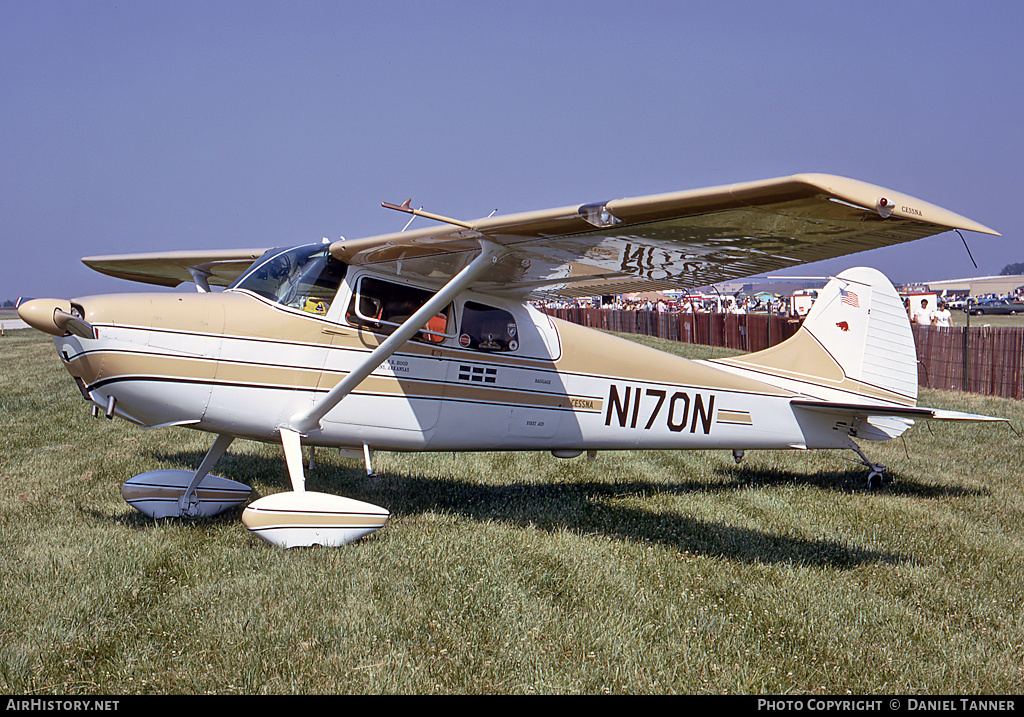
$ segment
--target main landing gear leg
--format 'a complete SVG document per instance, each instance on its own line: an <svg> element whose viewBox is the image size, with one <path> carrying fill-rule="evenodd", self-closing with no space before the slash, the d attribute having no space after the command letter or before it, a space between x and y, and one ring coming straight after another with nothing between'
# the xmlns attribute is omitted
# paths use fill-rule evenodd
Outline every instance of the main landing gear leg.
<svg viewBox="0 0 1024 717"><path fill-rule="evenodd" d="M198 503L197 488L209 472L224 454L234 439L232 435L220 434L207 453L189 485L178 501L179 511L182 516L195 516L198 512Z"/></svg>
<svg viewBox="0 0 1024 717"><path fill-rule="evenodd" d="M363 451L365 467L367 476L370 477L374 476L375 474L373 470L371 460L372 454L371 450L368 445L364 443L363 446Z"/></svg>
<svg viewBox="0 0 1024 717"><path fill-rule="evenodd" d="M294 431L282 428L280 433L290 479L293 491L302 493L305 489L305 479L300 438L300 434Z"/></svg>

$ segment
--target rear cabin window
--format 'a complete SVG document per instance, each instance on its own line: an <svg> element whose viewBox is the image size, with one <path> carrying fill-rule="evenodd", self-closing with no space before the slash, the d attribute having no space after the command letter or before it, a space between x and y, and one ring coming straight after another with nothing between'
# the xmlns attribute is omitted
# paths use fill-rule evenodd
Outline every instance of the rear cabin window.
<svg viewBox="0 0 1024 717"><path fill-rule="evenodd" d="M345 318L350 324L389 335L434 296L428 291L368 277L360 277ZM413 339L430 343L442 343L448 336L451 310L451 305L429 321L423 331L419 332Z"/></svg>
<svg viewBox="0 0 1024 717"><path fill-rule="evenodd" d="M467 302L464 307L461 332L459 338L459 343L462 347L489 352L507 352L516 351L519 346L517 326L512 314L504 310L473 302Z"/></svg>

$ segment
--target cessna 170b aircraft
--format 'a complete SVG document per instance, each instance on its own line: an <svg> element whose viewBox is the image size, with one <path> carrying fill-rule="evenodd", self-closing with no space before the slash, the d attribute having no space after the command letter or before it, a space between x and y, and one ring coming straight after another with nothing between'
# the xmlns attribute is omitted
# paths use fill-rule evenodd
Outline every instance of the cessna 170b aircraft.
<svg viewBox="0 0 1024 717"><path fill-rule="evenodd" d="M898 192L833 175L805 175L465 221L439 216L405 204L383 206L434 221L431 227L367 238L267 249L136 254L84 258L84 264L111 276L170 287L192 281L199 291L92 296L68 300L36 299L21 303L19 313L28 324L53 336L59 357L94 410L147 427L183 426L213 433L216 438L197 470L153 470L126 481L121 493L132 506L152 517L211 515L249 501L249 486L208 474L236 437L282 444L292 490L255 499L242 512L245 526L279 546L341 545L384 526L387 509L306 489L302 447L337 447L364 456L369 473L371 451L550 451L561 459L601 450L726 449L739 458L749 449L845 449L858 453L876 484L885 467L872 463L853 439L887 440L900 435L917 419L1000 420L916 406L918 380L914 340L902 303L886 277L871 268L848 269L828 282L796 335L773 348L731 359L690 361L548 317L530 306L529 300L676 288L688 289L920 238L953 229L997 234L985 226Z"/></svg>

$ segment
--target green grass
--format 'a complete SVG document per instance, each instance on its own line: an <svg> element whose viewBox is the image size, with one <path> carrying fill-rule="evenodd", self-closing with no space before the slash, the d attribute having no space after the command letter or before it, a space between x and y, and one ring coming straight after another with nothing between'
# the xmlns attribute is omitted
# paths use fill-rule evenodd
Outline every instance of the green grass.
<svg viewBox="0 0 1024 717"><path fill-rule="evenodd" d="M952 311L952 325L959 327L970 325L972 327L981 327L985 326L1000 327L1024 327L1024 315L996 315L968 316L964 311Z"/></svg>
<svg viewBox="0 0 1024 717"><path fill-rule="evenodd" d="M136 473L161 467L195 468L213 437L179 428L142 431L124 422L93 418L44 336L19 330L0 342L0 479L0 694L267 693L1020 693L1024 687L1024 479L1019 463L1022 439L1009 428L923 423L890 444L863 444L871 457L892 467L893 480L878 492L864 489L864 467L835 452L750 452L739 466L728 452L601 453L596 459L557 460L548 454L375 454L376 479L364 476L361 464L321 449L308 487L374 502L393 511L388 526L367 539L341 549L277 549L250 535L238 521L240 510L210 521L148 520L120 500L119 484ZM285 489L287 480L279 447L237 440L215 471L265 494ZM1018 402L925 390L921 404L1005 416L1021 431L1024 412ZM642 342L700 358L721 354L716 350L642 338Z"/></svg>

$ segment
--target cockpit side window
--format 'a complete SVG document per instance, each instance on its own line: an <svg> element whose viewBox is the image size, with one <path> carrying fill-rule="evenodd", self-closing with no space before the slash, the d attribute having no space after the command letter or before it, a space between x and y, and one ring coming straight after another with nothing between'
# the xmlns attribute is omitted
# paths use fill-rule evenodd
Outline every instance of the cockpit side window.
<svg viewBox="0 0 1024 717"><path fill-rule="evenodd" d="M364 276L359 279L346 314L346 320L351 324L389 335L424 305L434 295L429 291ZM448 330L452 313L450 306L429 321L424 329L414 339L431 343L439 343L450 337Z"/></svg>
<svg viewBox="0 0 1024 717"><path fill-rule="evenodd" d="M463 312L462 325L459 342L462 347L489 352L515 352L519 347L517 324L513 315L507 311L475 302L466 302Z"/></svg>
<svg viewBox="0 0 1024 717"><path fill-rule="evenodd" d="M317 315L325 315L338 290L345 275L346 265L334 258L326 245L310 245L286 250L270 250L228 289L247 290L281 304Z"/></svg>

